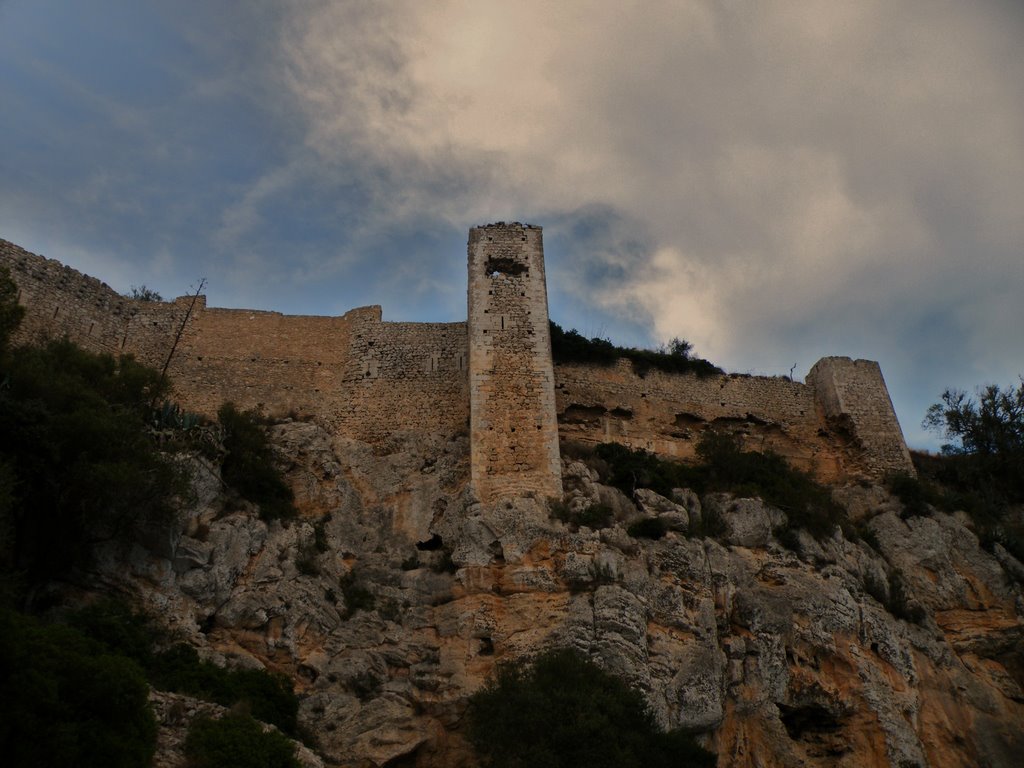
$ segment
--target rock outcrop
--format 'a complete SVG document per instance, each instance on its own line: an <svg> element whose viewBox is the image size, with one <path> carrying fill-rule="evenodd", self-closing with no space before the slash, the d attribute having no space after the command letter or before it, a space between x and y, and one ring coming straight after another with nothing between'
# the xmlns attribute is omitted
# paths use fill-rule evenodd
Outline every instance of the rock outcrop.
<svg viewBox="0 0 1024 768"><path fill-rule="evenodd" d="M634 501L598 483L597 473L581 462L565 462L566 507L577 512L602 503L612 511L608 528L575 530L549 516L547 500L523 498L482 505L468 494L468 440L395 436L386 450L331 436L312 423L286 422L271 429L275 447L302 514L291 522L262 522L253 509L227 509L216 471L197 459L193 464L195 499L176 530L123 559L104 560L103 581L134 596L207 657L232 665L259 665L291 674L301 698L300 720L326 766L471 766L477 764L461 733L465 703L499 662L557 645L577 648L642 691L661 725L693 729L725 766L1017 766L1024 749L1024 567L1003 550L982 550L965 517L940 513L903 520L897 502L878 488L850 487L836 493L864 534L858 542L836 534L819 542L801 532L782 546L775 537L786 516L758 500L676 491L672 500L642 490ZM661 539L635 539L626 533L629 523L644 517L660 517L667 532ZM709 512L725 525L719 540L692 535Z"/></svg>

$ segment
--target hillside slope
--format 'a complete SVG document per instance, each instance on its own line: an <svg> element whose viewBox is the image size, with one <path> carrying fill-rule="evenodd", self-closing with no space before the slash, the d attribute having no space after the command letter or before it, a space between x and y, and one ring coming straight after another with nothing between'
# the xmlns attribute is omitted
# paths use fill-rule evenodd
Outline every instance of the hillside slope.
<svg viewBox="0 0 1024 768"><path fill-rule="evenodd" d="M879 488L855 486L835 491L864 536L855 543L837 534L819 542L802 533L793 553L773 537L784 516L759 500L677 491L673 500L640 490L636 505L580 461L563 462L568 510L604 503L613 517L608 528L575 530L550 516L547 501L519 498L484 507L468 498L468 440L395 436L385 451L329 435L315 424L288 420L270 428L277 458L296 494L297 521L264 523L251 508L228 503L217 472L198 458L192 463L196 500L183 514L180 529L135 548L127 564L112 553L101 559L97 576L105 589L127 592L212 659L286 671L302 697L300 720L328 766L471 766L477 763L462 734L466 700L500 661L554 646L573 646L641 689L662 725L691 727L726 766L1016 766L1024 746L1024 567L998 547L987 553L961 517L939 513L902 520L899 503ZM633 538L627 525L642 517L660 517L669 533L659 539ZM717 540L690 533L711 515L722 522Z"/></svg>

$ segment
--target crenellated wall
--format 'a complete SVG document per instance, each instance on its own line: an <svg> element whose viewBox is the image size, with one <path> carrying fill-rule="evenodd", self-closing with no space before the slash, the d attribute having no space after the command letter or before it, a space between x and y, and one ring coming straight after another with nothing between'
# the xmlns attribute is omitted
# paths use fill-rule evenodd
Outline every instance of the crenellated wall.
<svg viewBox="0 0 1024 768"><path fill-rule="evenodd" d="M66 336L91 351L130 355L162 369L179 332L181 337L168 366L178 400L186 408L212 416L225 400L277 416L289 414L316 419L337 435L361 440L384 449L394 433L470 434L473 490L484 500L522 493L553 496L561 491L558 439L595 443L613 441L684 459L692 456L702 430L727 428L751 450L771 449L824 480L837 482L913 469L878 363L830 357L816 363L804 384L783 378L727 375L706 378L651 370L641 378L626 360L612 366L552 365L541 229L521 224L499 224L471 229L469 245L468 323L383 323L379 306L356 308L339 317L291 316L274 312L208 308L204 297L182 297L170 302L139 302L121 296L100 281L0 239L0 264L8 266L27 312L14 342L31 343Z"/></svg>

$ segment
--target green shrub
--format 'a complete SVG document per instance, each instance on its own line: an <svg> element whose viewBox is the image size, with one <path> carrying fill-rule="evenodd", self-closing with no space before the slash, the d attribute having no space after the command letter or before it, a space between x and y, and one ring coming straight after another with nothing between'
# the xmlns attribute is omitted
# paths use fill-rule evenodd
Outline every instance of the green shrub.
<svg viewBox="0 0 1024 768"><path fill-rule="evenodd" d="M318 553L315 546L304 545L299 548L296 559L296 567L300 574L308 576L318 576L322 572L318 560Z"/></svg>
<svg viewBox="0 0 1024 768"><path fill-rule="evenodd" d="M689 735L678 731L660 733L640 694L570 649L545 652L531 664L515 663L499 665L493 678L470 699L468 711L468 737L487 766L502 768L533 766L577 768L652 768L715 765L715 757L698 746Z"/></svg>
<svg viewBox="0 0 1024 768"><path fill-rule="evenodd" d="M271 730L266 732L252 717L236 714L228 714L218 719L198 718L191 725L184 745L189 768L285 768L299 768L300 764L295 755L295 745L280 733Z"/></svg>
<svg viewBox="0 0 1024 768"><path fill-rule="evenodd" d="M602 479L631 496L637 488L648 488L669 498L673 488L688 487L701 494L713 491L730 492L737 495L756 496L786 513L789 529L803 528L818 539L831 533L837 525L846 525L845 512L832 498L828 489L818 484L808 474L792 468L782 457L771 452L742 452L735 437L729 434L707 431L702 436L697 448L698 465L687 465L659 458L653 454L612 443L600 444L594 452L608 467ZM720 522L708 517L704 522L703 535L716 535L721 532Z"/></svg>
<svg viewBox="0 0 1024 768"><path fill-rule="evenodd" d="M596 530L608 527L612 523L614 516L614 511L609 505L597 503L590 506L580 511L576 516L575 520L578 525L587 527Z"/></svg>
<svg viewBox="0 0 1024 768"><path fill-rule="evenodd" d="M157 372L136 363L133 358L91 354L64 340L42 346L16 348L6 359L7 384L0 391L0 460L14 477L13 498L5 502L6 519L0 522L12 532L7 554L12 567L24 571L30 583L65 575L75 567L87 565L97 544L113 542L126 546L136 538L141 527L168 526L173 518L174 498L188 492L182 471L160 452L147 427L151 401L167 389Z"/></svg>
<svg viewBox="0 0 1024 768"><path fill-rule="evenodd" d="M102 645L70 627L42 624L33 619L0 608L0 741L5 765L14 768L36 768L40 766L67 766L127 768L148 765L155 750L156 724L148 703L148 688L140 668L128 658L107 652Z"/></svg>
<svg viewBox="0 0 1024 768"><path fill-rule="evenodd" d="M557 519L570 525L573 530L583 526L596 530L608 527L613 522L614 510L606 504L592 504L588 507L577 512L572 512L562 500L552 499L549 503L549 513Z"/></svg>
<svg viewBox="0 0 1024 768"><path fill-rule="evenodd" d="M675 462L663 460L651 453L641 450L635 450L616 443L605 443L596 447L594 452L596 457L603 461L607 469L602 475L602 479L608 484L618 488L631 497L637 488L648 488L669 498L674 487L694 487L702 482L701 472L694 467Z"/></svg>
<svg viewBox="0 0 1024 768"><path fill-rule="evenodd" d="M128 657L145 669L151 665L153 658L152 649L160 634L150 618L144 613L134 610L123 600L106 596L71 614L67 619L70 625L104 646L110 652Z"/></svg>
<svg viewBox="0 0 1024 768"><path fill-rule="evenodd" d="M332 515L329 513L315 523L314 528L314 542L317 552L322 553L327 552L330 548L329 542L327 537L326 526L332 519Z"/></svg>
<svg viewBox="0 0 1024 768"><path fill-rule="evenodd" d="M901 515L903 519L928 516L931 512L929 504L935 503L934 494L931 488L919 479L911 476L906 473L898 473L887 476L886 485L891 493L899 498L903 506Z"/></svg>
<svg viewBox="0 0 1024 768"><path fill-rule="evenodd" d="M642 518L629 525L627 532L631 537L638 538L645 538L655 540L663 538L667 532L668 528L664 520L660 518Z"/></svg>
<svg viewBox="0 0 1024 768"><path fill-rule="evenodd" d="M218 411L218 419L224 432L224 445L226 452L222 466L222 477L227 484L234 488L245 498L259 505L261 517L265 519L289 518L294 517L296 513L293 503L293 493L274 464L273 457L264 428L259 422L258 416L252 412L241 413L231 402L223 404Z"/></svg>
<svg viewBox="0 0 1024 768"><path fill-rule="evenodd" d="M259 669L226 669L199 659L196 649L187 644L180 643L161 653L154 654L149 670L151 681L155 688L186 694L228 706L245 705L253 717L276 726L287 734L295 735L297 726L298 700L294 693L290 679L286 676Z"/></svg>
<svg viewBox="0 0 1024 768"><path fill-rule="evenodd" d="M296 733L298 703L290 679L283 675L259 669L227 669L200 659L195 648L185 643L177 643L162 651L152 650L162 634L148 616L132 609L123 600L104 598L70 615L69 623L103 647L107 652L128 657L143 669L150 684L157 689L181 693L228 706L245 705L256 718L272 724L289 734Z"/></svg>

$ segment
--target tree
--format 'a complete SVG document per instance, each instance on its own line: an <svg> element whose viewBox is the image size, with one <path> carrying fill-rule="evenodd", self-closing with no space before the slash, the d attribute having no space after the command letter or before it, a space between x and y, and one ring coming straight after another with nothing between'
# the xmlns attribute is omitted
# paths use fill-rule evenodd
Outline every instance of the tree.
<svg viewBox="0 0 1024 768"><path fill-rule="evenodd" d="M128 543L140 524L159 526L169 521L173 513L172 499L186 490L183 476L173 461L162 455L147 428L150 399L164 395L166 386L157 373L126 356L95 355L63 339L41 347L21 347L10 353L5 364L7 379L0 391L0 528L7 536L0 544L0 567L22 570L31 583L65 575L73 566L85 564L95 544L112 541Z"/></svg>
<svg viewBox="0 0 1024 768"><path fill-rule="evenodd" d="M128 768L149 764L155 749L157 726L148 704L148 688L140 668L128 658L106 651L101 645L67 626L45 624L0 607L0 745L5 765L15 768L33 768L37 766L81 766L85 768Z"/></svg>
<svg viewBox="0 0 1024 768"><path fill-rule="evenodd" d="M1015 390L1011 385L1004 390L994 384L977 390L975 398L960 390L946 390L942 396L942 402L933 404L928 410L922 425L952 441L942 446L942 453L959 460L955 467L955 484L1001 497L1006 501L1017 502L1024 500L1024 375Z"/></svg>
<svg viewBox="0 0 1024 768"><path fill-rule="evenodd" d="M469 708L469 737L486 764L495 768L567 768L581 766L593 768L659 768L714 765L715 757L698 746L689 735L679 730L661 733L640 694L571 649L559 649L545 652L531 664L512 663L499 666L495 676L471 698Z"/></svg>
<svg viewBox="0 0 1024 768"><path fill-rule="evenodd" d="M9 340L20 324L25 312L24 308L18 302L18 287L11 278L9 270L5 267L0 267L0 353L4 350Z"/></svg>
<svg viewBox="0 0 1024 768"><path fill-rule="evenodd" d="M245 498L260 505L260 512L262 519L289 518L296 514L293 502L293 493L274 464L272 451L265 432L255 412L239 412L233 403L227 402L218 410L218 420L223 430L226 453L222 466L222 475L224 482L231 486Z"/></svg>
<svg viewBox="0 0 1024 768"><path fill-rule="evenodd" d="M250 716L239 714L227 714L216 720L204 717L197 718L191 725L185 743L185 751L191 768L221 768L226 765L235 768L301 768L295 756L295 745L279 732L265 729Z"/></svg>
<svg viewBox="0 0 1024 768"><path fill-rule="evenodd" d="M956 442L943 445L942 452L949 455L977 454L987 456L1002 454L1024 453L1024 375L1015 391L1012 386L1003 391L996 385L989 385L977 391L977 401L961 390L947 389L942 396L942 402L930 406L922 425Z"/></svg>
<svg viewBox="0 0 1024 768"><path fill-rule="evenodd" d="M143 284L139 286L132 286L130 292L126 295L131 299L143 302L162 302L163 298L160 293L155 290L150 288Z"/></svg>

